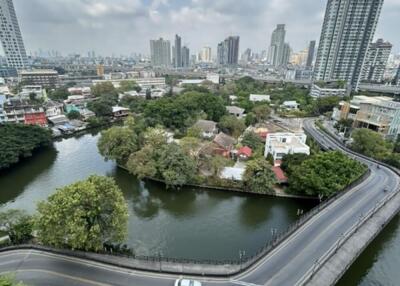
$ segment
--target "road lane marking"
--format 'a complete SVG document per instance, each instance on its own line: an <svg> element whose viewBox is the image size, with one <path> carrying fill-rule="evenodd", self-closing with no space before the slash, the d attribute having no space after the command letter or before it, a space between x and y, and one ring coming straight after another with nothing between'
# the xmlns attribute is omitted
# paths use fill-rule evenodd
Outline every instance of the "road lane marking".
<svg viewBox="0 0 400 286"><path fill-rule="evenodd" d="M76 281L81 282L88 284L99 286L112 286L111 284L107 284L98 282L91 280L74 276L63 274L58 272L45 270L37 269L22 269L24 270L9 271L0 273L0 275L2 275L11 273L15 273L34 272L43 273L61 277Z"/></svg>
<svg viewBox="0 0 400 286"><path fill-rule="evenodd" d="M261 285L250 283L245 282L236 280L231 280L230 283L237 284L237 285L250 286L264 286L262 285Z"/></svg>

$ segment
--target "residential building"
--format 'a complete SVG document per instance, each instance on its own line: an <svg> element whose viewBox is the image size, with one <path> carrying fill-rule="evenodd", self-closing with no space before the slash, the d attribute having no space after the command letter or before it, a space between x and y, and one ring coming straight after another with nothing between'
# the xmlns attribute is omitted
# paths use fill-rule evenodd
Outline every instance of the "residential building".
<svg viewBox="0 0 400 286"><path fill-rule="evenodd" d="M306 145L306 141L307 137L304 132L291 133L287 132L288 133L283 132L281 133L271 133L267 134L266 140L265 151L265 156L266 158L269 154L273 156L274 161L278 160L282 160L285 155L292 154L303 154L310 155L310 147Z"/></svg>
<svg viewBox="0 0 400 286"><path fill-rule="evenodd" d="M57 101L48 100L44 105L46 116L47 118L59 115L62 115L64 112L63 108L63 104L61 103L55 102Z"/></svg>
<svg viewBox="0 0 400 286"><path fill-rule="evenodd" d="M384 42L383 39L378 39L375 43L371 43L369 47L363 67L361 81L367 82L378 83L382 83L389 56L392 48L392 44L388 42Z"/></svg>
<svg viewBox="0 0 400 286"><path fill-rule="evenodd" d="M211 63L212 61L212 52L211 47L203 47L200 53L200 57L199 58L200 62L207 63Z"/></svg>
<svg viewBox="0 0 400 286"><path fill-rule="evenodd" d="M56 70L48 69L35 69L31 70L24 70L19 73L19 82L30 85L39 85L43 87L50 87L54 88L54 87L58 86L59 80L59 76L57 71Z"/></svg>
<svg viewBox="0 0 400 286"><path fill-rule="evenodd" d="M179 68L183 67L182 60L182 40L180 36L179 35L175 35L175 44L173 48L173 64L175 68Z"/></svg>
<svg viewBox="0 0 400 286"><path fill-rule="evenodd" d="M7 100L5 95L4 94L0 94L0 124L5 121L5 116L3 106L6 101Z"/></svg>
<svg viewBox="0 0 400 286"><path fill-rule="evenodd" d="M234 147L237 141L233 137L229 136L222 132L221 132L214 138L213 142L214 148L214 154L218 154L223 156L226 157L230 157L230 154Z"/></svg>
<svg viewBox="0 0 400 286"><path fill-rule="evenodd" d="M211 82L215 84L219 84L220 82L220 75L216 73L207 73L206 78L206 80Z"/></svg>
<svg viewBox="0 0 400 286"><path fill-rule="evenodd" d="M243 177L246 169L244 168L230 167L226 167L221 171L220 178L223 179L228 180L237 181L239 182L243 180Z"/></svg>
<svg viewBox="0 0 400 286"><path fill-rule="evenodd" d="M182 59L182 64L181 62L182 66L180 67L186 68L190 67L190 51L188 47L187 46L183 46L181 51Z"/></svg>
<svg viewBox="0 0 400 286"><path fill-rule="evenodd" d="M32 124L44 126L47 125L47 120L45 112L43 108L35 105L33 105L26 100L18 99L10 99L3 104L4 113L4 121L11 123Z"/></svg>
<svg viewBox="0 0 400 286"><path fill-rule="evenodd" d="M219 66L220 65L231 66L236 65L238 64L239 54L239 49L240 37L238 36L231 36L227 38L222 42L218 44L218 51L217 57Z"/></svg>
<svg viewBox="0 0 400 286"><path fill-rule="evenodd" d="M98 64L96 67L96 72L97 76L102 77L104 77L105 71L104 65L102 64Z"/></svg>
<svg viewBox="0 0 400 286"><path fill-rule="evenodd" d="M315 55L315 51L316 41L314 40L315 41L310 41L309 47L308 48L308 52L306 64L306 67L310 68L312 67Z"/></svg>
<svg viewBox="0 0 400 286"><path fill-rule="evenodd" d="M239 119L244 117L245 115L245 109L235 106L227 106L226 108L228 113L231 115L236 117L239 118Z"/></svg>
<svg viewBox="0 0 400 286"><path fill-rule="evenodd" d="M251 94L250 95L249 100L252 102L270 102L271 100L270 95Z"/></svg>
<svg viewBox="0 0 400 286"><path fill-rule="evenodd" d="M21 69L26 67L28 63L26 52L23 40L19 26L13 2L13 0L2 0L0 3L0 24L1 22L0 38L2 45L6 58L7 66L12 68Z"/></svg>
<svg viewBox="0 0 400 286"><path fill-rule="evenodd" d="M323 97L334 96L343 97L349 95L350 91L351 90L345 87L344 87L336 82L315 82L312 86L310 93L310 95L314 98L319 98Z"/></svg>
<svg viewBox="0 0 400 286"><path fill-rule="evenodd" d="M295 101L284 101L282 105L280 106L283 108L289 110L298 110L299 104Z"/></svg>
<svg viewBox="0 0 400 286"><path fill-rule="evenodd" d="M122 107L118 106L113 106L112 109L112 113L114 118L123 118L129 116L130 112L129 108Z"/></svg>
<svg viewBox="0 0 400 286"><path fill-rule="evenodd" d="M297 53L293 53L290 57L290 63L294 65L301 66L306 66L307 61L308 57L308 49L305 49Z"/></svg>
<svg viewBox="0 0 400 286"><path fill-rule="evenodd" d="M289 63L291 54L292 52L291 48L289 44L290 43L285 43L283 47L282 58L282 62L280 66L285 66Z"/></svg>
<svg viewBox="0 0 400 286"><path fill-rule="evenodd" d="M374 97L359 95L361 96L354 96L350 102L341 102L339 109L335 108L332 117L333 119L338 121L341 119L350 119L354 121L353 126L355 128L367 128L373 130L391 138L396 138L400 133L400 102L394 101L391 97L379 96Z"/></svg>
<svg viewBox="0 0 400 286"><path fill-rule="evenodd" d="M143 90L157 88L162 88L162 89L166 87L166 82L164 77L156 77L152 78L139 78L135 79L135 81L142 89ZM111 82L116 89L120 88L120 83L123 81L132 81L129 79L124 79L120 80L94 80L92 81L93 85L106 82Z"/></svg>
<svg viewBox="0 0 400 286"><path fill-rule="evenodd" d="M270 46L268 52L268 62L272 65L276 67L281 66L284 64L285 50L285 37L286 33L285 28L285 24L278 24L276 28L272 33Z"/></svg>
<svg viewBox="0 0 400 286"><path fill-rule="evenodd" d="M41 88L43 87L40 85L27 85L23 87L21 92L18 94L20 98L25 99L33 99L31 98L33 95L34 99L40 99L47 100L47 93L45 88Z"/></svg>
<svg viewBox="0 0 400 286"><path fill-rule="evenodd" d="M217 123L213 121L205 120L200 120L193 126L196 128L198 128L201 132L201 136L204 138L213 138L218 132Z"/></svg>
<svg viewBox="0 0 400 286"><path fill-rule="evenodd" d="M171 66L171 49L170 42L167 40L163 40L165 39L161 38L157 40L151 40L150 42L151 58L151 62L153 66L158 67L167 67Z"/></svg>
<svg viewBox="0 0 400 286"><path fill-rule="evenodd" d="M249 147L247 146L245 146L238 149L237 154L236 153L238 159L241 161L245 161L251 158L252 154L253 154L253 150Z"/></svg>
<svg viewBox="0 0 400 286"><path fill-rule="evenodd" d="M343 80L352 86L352 89L357 90L361 77L362 70L368 50L370 44L374 36L382 6L384 0L353 1L355 0L328 0L320 39L315 67L314 78L317 81Z"/></svg>

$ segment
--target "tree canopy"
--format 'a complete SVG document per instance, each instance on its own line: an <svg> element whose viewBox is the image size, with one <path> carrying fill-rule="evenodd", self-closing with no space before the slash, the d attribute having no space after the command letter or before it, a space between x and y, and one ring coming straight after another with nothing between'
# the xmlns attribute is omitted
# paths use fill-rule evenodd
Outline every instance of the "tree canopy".
<svg viewBox="0 0 400 286"><path fill-rule="evenodd" d="M100 96L109 94L112 95L118 95L117 91L114 86L111 82L103 82L101 83L96 84L91 88L92 94L96 97L100 97Z"/></svg>
<svg viewBox="0 0 400 286"><path fill-rule="evenodd" d="M52 137L51 135L51 131L41 127L33 125L11 124L0 124L0 170L10 167L13 164L17 163L21 158L30 157L33 151L41 147L50 145Z"/></svg>
<svg viewBox="0 0 400 286"><path fill-rule="evenodd" d="M322 152L310 157L305 160L297 160L302 163L299 165L290 167L289 184L289 190L293 193L308 195L313 196L321 195L325 197L329 197L343 190L347 186L362 175L366 169L362 164L349 158L341 152L335 151L333 152Z"/></svg>
<svg viewBox="0 0 400 286"><path fill-rule="evenodd" d="M354 141L353 142L351 147L355 151L370 157L375 158L379 160L382 160L386 158L390 155L392 150L392 146L389 142L385 141L383 137L378 133L368 129L358 129L353 132L352 137Z"/></svg>
<svg viewBox="0 0 400 286"><path fill-rule="evenodd" d="M120 127L116 126L104 131L103 131L97 145L100 153L107 160L115 160L118 164L123 165L125 164L131 154L137 150L138 150L138 143L137 136L134 131L126 127Z"/></svg>
<svg viewBox="0 0 400 286"><path fill-rule="evenodd" d="M0 227L2 231L6 232L10 239L13 244L17 244L26 242L32 238L33 224L33 218L24 211L11 209L0 214Z"/></svg>
<svg viewBox="0 0 400 286"><path fill-rule="evenodd" d="M275 176L271 168L272 166L263 158L259 158L248 162L245 173L243 179L244 186L247 190L255 193L266 194L275 194L273 186L276 182Z"/></svg>
<svg viewBox="0 0 400 286"><path fill-rule="evenodd" d="M231 115L227 115L222 117L218 125L221 131L230 135L237 138L241 135L246 128L246 126L243 120L237 118L237 117Z"/></svg>
<svg viewBox="0 0 400 286"><path fill-rule="evenodd" d="M60 189L54 194L49 197L47 201L40 202L38 205L38 215L36 221L36 226L40 241L46 245L58 247L68 247L74 249L89 251L100 251L103 247L104 243L120 243L124 241L127 235L127 228L128 216L127 205L121 192L113 179L107 177L91 176L86 180L78 182Z"/></svg>

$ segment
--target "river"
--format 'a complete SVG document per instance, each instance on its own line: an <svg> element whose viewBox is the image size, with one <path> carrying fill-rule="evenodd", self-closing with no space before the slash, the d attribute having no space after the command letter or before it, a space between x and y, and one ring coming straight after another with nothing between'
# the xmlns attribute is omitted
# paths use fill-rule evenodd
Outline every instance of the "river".
<svg viewBox="0 0 400 286"><path fill-rule="evenodd" d="M160 255L179 258L212 259L237 259L240 250L245 250L248 255L252 254L271 237L271 229L283 230L296 219L298 209L307 210L313 206L311 201L243 195L235 193L186 188L179 191L167 190L162 184L148 182L144 183L139 181L125 171L120 169L111 161L107 162L98 154L96 145L99 135L95 133L65 139L55 143L53 147L41 151L7 171L0 174L0 211L12 208L24 209L31 213L35 212L37 202L45 199L58 188L85 178L92 174L113 176L123 192L129 208L129 233L127 243L137 254L156 256ZM399 285L400 277L399 267L400 263L400 219L398 216L377 238L354 264L338 284L342 286L353 285Z"/></svg>

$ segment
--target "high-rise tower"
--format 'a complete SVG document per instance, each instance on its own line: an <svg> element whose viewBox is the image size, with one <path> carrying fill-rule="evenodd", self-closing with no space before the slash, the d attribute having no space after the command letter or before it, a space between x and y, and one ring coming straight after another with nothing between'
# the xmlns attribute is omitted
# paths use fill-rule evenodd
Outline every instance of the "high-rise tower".
<svg viewBox="0 0 400 286"><path fill-rule="evenodd" d="M314 72L314 80L320 81L339 80L345 81L352 86L353 89L357 90L363 65L365 60L368 49L374 35L383 3L383 0L328 0L320 40Z"/></svg>
<svg viewBox="0 0 400 286"><path fill-rule="evenodd" d="M28 64L26 52L23 41L19 26L18 21L12 0L0 0L0 37L8 66L19 69L24 68Z"/></svg>
<svg viewBox="0 0 400 286"><path fill-rule="evenodd" d="M286 33L285 28L285 24L278 24L276 28L273 32L271 38L271 43L268 52L268 62L274 66L276 67L284 64L285 52L285 37Z"/></svg>

